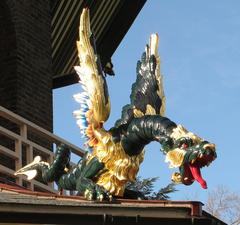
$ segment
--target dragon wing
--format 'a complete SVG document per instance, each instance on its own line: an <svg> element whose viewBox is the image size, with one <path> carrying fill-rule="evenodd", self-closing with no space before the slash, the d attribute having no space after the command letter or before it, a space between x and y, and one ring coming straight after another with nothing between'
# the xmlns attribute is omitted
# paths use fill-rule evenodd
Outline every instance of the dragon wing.
<svg viewBox="0 0 240 225"><path fill-rule="evenodd" d="M153 33L150 37L150 43L146 47L145 51L142 55L142 59L138 61L137 66L137 77L136 81L132 86L132 91L130 96L131 104L124 106L122 112L122 118L116 122L115 126L118 127L122 125L127 124L132 120L130 119L141 117L145 115L159 115L164 116L165 112L165 97L163 87L162 77L160 73L160 58L158 54L158 35Z"/></svg>
<svg viewBox="0 0 240 225"><path fill-rule="evenodd" d="M95 43L94 38L91 32L90 27L90 18L88 9L83 9L80 19L79 36L79 41L77 41L77 46L79 61L79 66L75 66L75 69L80 78L80 82L84 91L81 93L74 95L75 100L80 103L80 110L73 111L76 118L82 134L88 139L86 143L89 147L93 147L97 141L94 134L94 130L102 127L103 123L108 119L110 111L110 103L106 81L103 73L99 57L97 56Z"/></svg>

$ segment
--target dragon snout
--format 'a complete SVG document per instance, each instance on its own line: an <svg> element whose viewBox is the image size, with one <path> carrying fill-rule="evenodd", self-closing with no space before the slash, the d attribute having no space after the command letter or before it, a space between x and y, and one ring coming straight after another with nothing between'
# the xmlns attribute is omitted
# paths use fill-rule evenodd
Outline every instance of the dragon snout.
<svg viewBox="0 0 240 225"><path fill-rule="evenodd" d="M201 147L200 148L200 152L199 150L198 157L191 163L194 164L196 160L196 163L197 161L200 167L206 166L209 166L212 161L214 161L217 156L216 152L216 148L215 144L211 143L206 143L201 145L203 146Z"/></svg>
<svg viewBox="0 0 240 225"><path fill-rule="evenodd" d="M200 155L203 156L199 158L203 158L202 157L206 158L206 163L207 167L212 161L214 161L217 156L216 152L216 148L215 144L209 143L205 144L203 146L204 152L205 153Z"/></svg>
<svg viewBox="0 0 240 225"><path fill-rule="evenodd" d="M215 144L209 143L206 144L202 147L206 150L208 150L215 151L216 149L216 148Z"/></svg>

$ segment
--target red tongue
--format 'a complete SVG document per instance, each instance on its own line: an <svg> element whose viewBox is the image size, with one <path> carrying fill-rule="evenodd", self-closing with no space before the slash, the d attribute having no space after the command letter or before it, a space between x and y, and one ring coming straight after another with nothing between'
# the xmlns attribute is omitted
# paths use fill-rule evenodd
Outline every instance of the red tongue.
<svg viewBox="0 0 240 225"><path fill-rule="evenodd" d="M194 178L196 180L199 182L202 188L207 189L207 185L206 181L202 178L200 168L194 165L190 164L189 163L189 167Z"/></svg>

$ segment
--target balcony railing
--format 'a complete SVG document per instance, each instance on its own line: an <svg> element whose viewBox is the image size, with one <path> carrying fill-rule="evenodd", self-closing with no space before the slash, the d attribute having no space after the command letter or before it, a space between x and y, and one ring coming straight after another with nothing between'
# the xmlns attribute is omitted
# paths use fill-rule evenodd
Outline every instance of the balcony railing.
<svg viewBox="0 0 240 225"><path fill-rule="evenodd" d="M52 163L54 155L52 149L62 143L70 147L73 153L81 157L83 156L84 152L83 150L63 139L40 127L35 124L12 112L1 106L0 107L0 119L2 126L0 126L0 157L2 156L2 160L0 159L0 176L4 176L21 186L24 186L33 191L38 190L50 192L57 192L53 184L45 184L42 182L36 180L28 181L25 176L15 176L14 174L16 170L33 161L34 155L40 155L47 161ZM7 158L5 164L3 158Z"/></svg>

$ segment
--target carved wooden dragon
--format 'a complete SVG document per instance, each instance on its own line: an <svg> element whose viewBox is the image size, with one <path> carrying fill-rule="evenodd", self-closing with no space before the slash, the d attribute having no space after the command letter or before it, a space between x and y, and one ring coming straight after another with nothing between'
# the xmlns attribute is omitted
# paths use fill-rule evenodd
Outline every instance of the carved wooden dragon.
<svg viewBox="0 0 240 225"><path fill-rule="evenodd" d="M162 147L162 151L166 156L166 161L170 163L170 167L178 167L180 171L174 173L172 177L173 181L187 185L192 184L196 179L204 189L208 187L201 175L200 168L209 164L216 158L215 145L186 130L182 125L177 125L172 121L164 116L165 108L165 99L160 72L160 60L157 52L158 46L158 38L157 34L152 34L150 38L150 42L137 65L137 81L132 85L131 103L123 107L122 116L109 131L105 130L103 126L104 122L108 119L110 111L110 103L105 76L101 67L100 59L97 55L94 39L90 29L89 10L84 8L80 19L79 40L77 43L78 55L80 63L75 69L80 78L80 82L85 91L74 96L76 101L80 103L80 109L74 112L78 124L84 136L87 137L87 145L91 149L80 161L74 168L69 168L70 154L70 149L63 145L59 146L57 150L55 159L51 165L42 161L40 157L36 157L32 163L17 171L16 174L23 174L28 175L31 180L37 173L41 173L42 177L45 182L51 182L55 181L60 187L69 190L76 190L90 200L94 199L98 200L111 199L111 196L130 197L141 197L141 193L135 193L125 188L126 183L130 181L134 181L140 165L144 157L144 146L153 141L159 142Z"/></svg>

